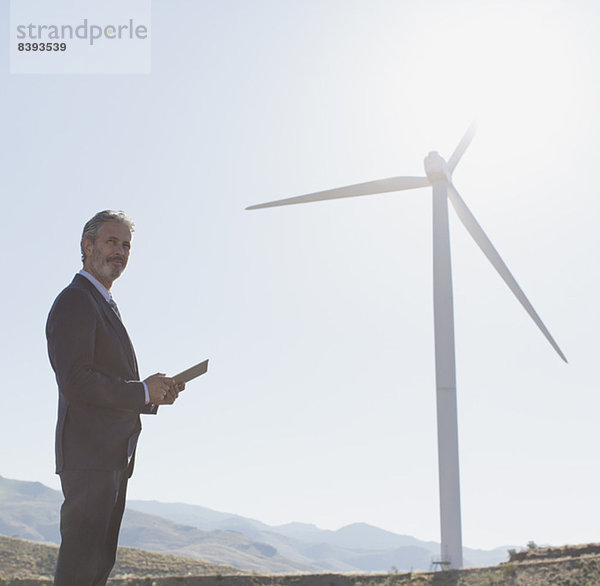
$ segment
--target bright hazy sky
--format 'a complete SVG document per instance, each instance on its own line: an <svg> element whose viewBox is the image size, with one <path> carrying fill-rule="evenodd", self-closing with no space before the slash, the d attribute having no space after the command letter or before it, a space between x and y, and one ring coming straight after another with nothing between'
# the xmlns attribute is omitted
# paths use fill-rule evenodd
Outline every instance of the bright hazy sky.
<svg viewBox="0 0 600 586"><path fill-rule="evenodd" d="M456 329L459 423L464 544L472 547L600 541L599 390L598 365L600 214L597 181L600 128L600 7L591 1L359 0L157 0L152 4L152 75L9 75L8 70L8 0L2 0L0 95L2 117L0 183L3 209L1 336L3 413L0 428L0 475L57 487L53 448L57 395L46 353L44 325L52 301L80 267L79 242L82 226L98 209L125 209L137 223L130 266L112 288L137 351L143 378L159 370L173 374L209 356L210 373L190 385L177 403L145 421L130 498L194 503L276 524L299 520L333 530L358 520L427 540L439 540L432 294L431 197L430 189L249 212L250 204L396 175L423 175L423 158L433 149L448 157L474 117L480 129L454 174L455 184L570 361L565 366L454 217L451 222Z"/></svg>

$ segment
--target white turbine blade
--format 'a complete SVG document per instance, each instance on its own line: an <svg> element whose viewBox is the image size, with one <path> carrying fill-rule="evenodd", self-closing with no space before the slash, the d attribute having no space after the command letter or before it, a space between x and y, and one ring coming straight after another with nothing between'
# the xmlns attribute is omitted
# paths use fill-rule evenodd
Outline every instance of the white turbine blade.
<svg viewBox="0 0 600 586"><path fill-rule="evenodd" d="M319 201L375 194L424 187L431 185L427 177L394 177L327 190L270 202L261 204L253 205L246 208L248 210Z"/></svg>
<svg viewBox="0 0 600 586"><path fill-rule="evenodd" d="M524 293L514 278L510 271L473 215L453 185L449 183L449 197L458 216L475 241L530 316L558 354L566 363L568 361Z"/></svg>
<svg viewBox="0 0 600 586"><path fill-rule="evenodd" d="M448 166L451 174L453 172L461 158L473 139L474 136L477 129L477 125L475 121L471 123L471 124L460 142L451 156L448 161Z"/></svg>

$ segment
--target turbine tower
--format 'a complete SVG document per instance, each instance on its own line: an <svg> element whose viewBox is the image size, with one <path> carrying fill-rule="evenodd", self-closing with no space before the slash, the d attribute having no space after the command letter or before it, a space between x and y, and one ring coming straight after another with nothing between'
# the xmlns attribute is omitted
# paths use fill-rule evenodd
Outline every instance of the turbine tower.
<svg viewBox="0 0 600 586"><path fill-rule="evenodd" d="M481 227L452 183L452 174L475 134L475 124L472 124L447 162L436 152L430 152L424 160L426 177L393 177L250 206L247 210L390 192L431 186L433 193L433 280L435 355L441 535L441 565L451 569L460 568L463 564L460 493L457 407L455 361L454 320L448 210L449 198L459 218L479 247L561 358L567 363L566 358Z"/></svg>

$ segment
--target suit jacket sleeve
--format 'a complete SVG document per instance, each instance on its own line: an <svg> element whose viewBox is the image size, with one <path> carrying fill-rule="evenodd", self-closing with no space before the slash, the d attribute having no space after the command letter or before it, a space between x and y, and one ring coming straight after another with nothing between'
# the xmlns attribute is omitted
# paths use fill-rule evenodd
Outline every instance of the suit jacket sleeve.
<svg viewBox="0 0 600 586"><path fill-rule="evenodd" d="M126 380L127 370L119 361L119 356L123 354L118 341L106 335L106 320L102 319L99 308L90 295L81 289L67 288L57 299L49 317L47 328L48 343L50 358L55 371L59 389L69 400L107 408L132 411L139 413L147 409L143 384L136 380Z"/></svg>

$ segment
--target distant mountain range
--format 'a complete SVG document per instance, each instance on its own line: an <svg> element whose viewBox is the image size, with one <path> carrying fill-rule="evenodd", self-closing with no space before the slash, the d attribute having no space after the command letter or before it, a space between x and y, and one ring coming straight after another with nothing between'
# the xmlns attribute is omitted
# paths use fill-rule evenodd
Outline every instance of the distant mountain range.
<svg viewBox="0 0 600 586"><path fill-rule="evenodd" d="M227 576L244 574L242 570L229 566L215 565L193 559L157 553L126 547L119 547L117 561L112 573L112 578L137 576L141 577L204 576ZM58 548L57 544L39 543L0 535L0 584L16 584L51 584L57 560Z"/></svg>
<svg viewBox="0 0 600 586"><path fill-rule="evenodd" d="M363 523L352 524L335 531L321 529L314 525L298 523L270 526L259 521L194 505L133 500L128 502L121 533L120 545L169 554L173 554L265 573L330 572L386 572L393 568L400 570L430 570L432 561L439 556L439 544L397 534ZM62 494L39 483L5 479L0 476L0 534L29 540L56 543L60 541L58 525ZM464 549L465 565L471 567L494 565L507 560L509 545L491 550Z"/></svg>

